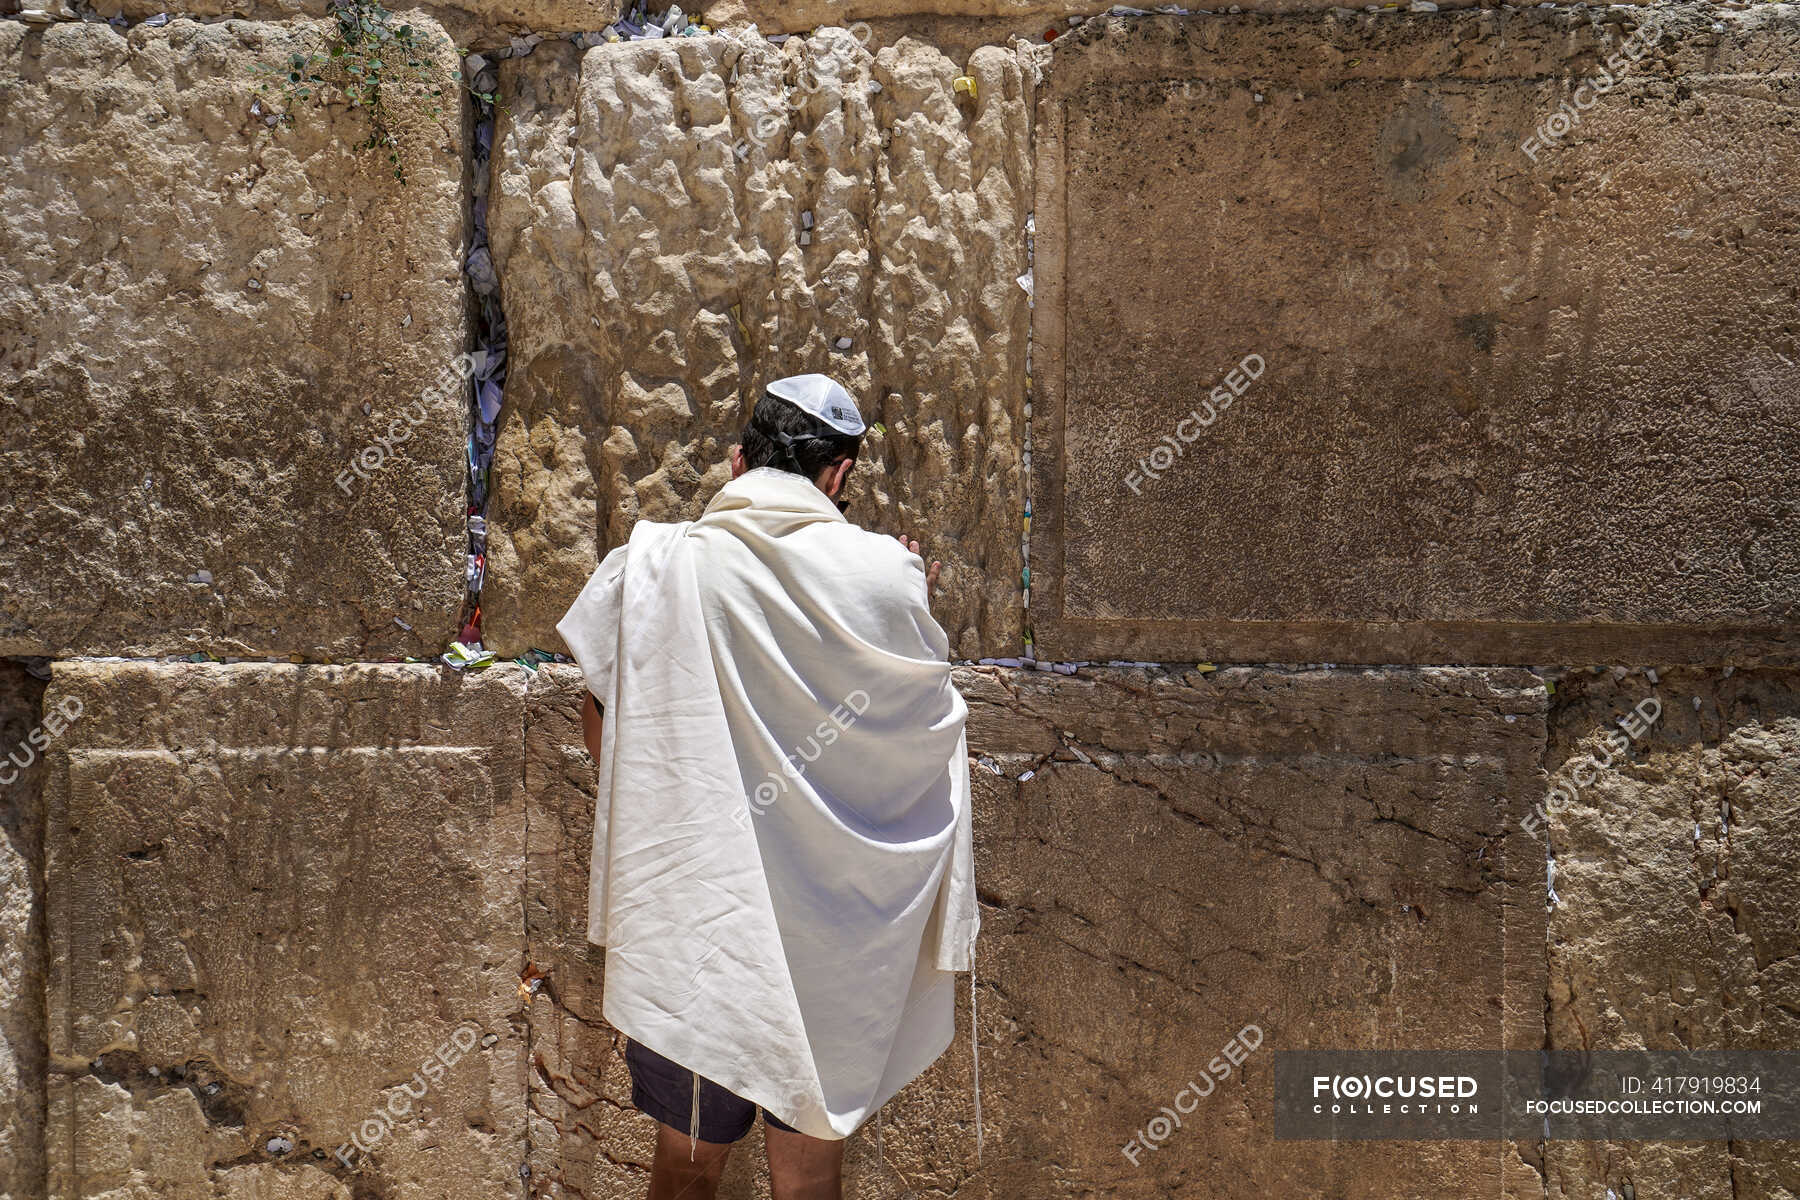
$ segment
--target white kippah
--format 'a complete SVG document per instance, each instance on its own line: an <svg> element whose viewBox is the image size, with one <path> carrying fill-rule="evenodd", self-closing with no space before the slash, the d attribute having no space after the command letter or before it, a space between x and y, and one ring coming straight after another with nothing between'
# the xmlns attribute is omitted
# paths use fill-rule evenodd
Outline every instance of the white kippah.
<svg viewBox="0 0 1800 1200"><path fill-rule="evenodd" d="M867 429L854 402L845 388L827 376L820 374L806 374L772 381L766 388L768 394L792 404L840 433L853 436L862 434Z"/></svg>

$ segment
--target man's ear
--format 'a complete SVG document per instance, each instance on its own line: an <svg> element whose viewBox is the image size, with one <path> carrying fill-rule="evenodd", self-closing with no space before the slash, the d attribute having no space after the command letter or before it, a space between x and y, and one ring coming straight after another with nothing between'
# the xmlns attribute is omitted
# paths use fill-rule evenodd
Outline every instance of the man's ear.
<svg viewBox="0 0 1800 1200"><path fill-rule="evenodd" d="M837 499L841 495L847 476L855 464L855 459L846 458L826 471L823 488L828 498Z"/></svg>
<svg viewBox="0 0 1800 1200"><path fill-rule="evenodd" d="M733 447L730 455L731 477L735 479L744 474L747 469L741 444Z"/></svg>

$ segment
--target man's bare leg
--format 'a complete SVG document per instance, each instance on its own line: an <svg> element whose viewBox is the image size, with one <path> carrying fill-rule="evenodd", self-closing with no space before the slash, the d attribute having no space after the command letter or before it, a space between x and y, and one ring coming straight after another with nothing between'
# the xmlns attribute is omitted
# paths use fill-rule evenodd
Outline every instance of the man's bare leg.
<svg viewBox="0 0 1800 1200"><path fill-rule="evenodd" d="M845 1144L844 1140L828 1140L778 1129L764 1122L773 1200L841 1200L841 1173Z"/></svg>
<svg viewBox="0 0 1800 1200"><path fill-rule="evenodd" d="M703 1141L691 1142L687 1133L659 1122L654 1160L647 1200L714 1200L732 1145Z"/></svg>

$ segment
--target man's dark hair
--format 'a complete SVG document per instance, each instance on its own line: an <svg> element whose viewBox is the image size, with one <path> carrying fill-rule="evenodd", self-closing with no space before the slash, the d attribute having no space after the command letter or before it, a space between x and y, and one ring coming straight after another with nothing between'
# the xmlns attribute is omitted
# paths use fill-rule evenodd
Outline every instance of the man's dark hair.
<svg viewBox="0 0 1800 1200"><path fill-rule="evenodd" d="M802 475L811 480L842 457L856 458L863 436L841 433L787 401L765 393L758 401L741 441L746 467L750 469L767 466Z"/></svg>

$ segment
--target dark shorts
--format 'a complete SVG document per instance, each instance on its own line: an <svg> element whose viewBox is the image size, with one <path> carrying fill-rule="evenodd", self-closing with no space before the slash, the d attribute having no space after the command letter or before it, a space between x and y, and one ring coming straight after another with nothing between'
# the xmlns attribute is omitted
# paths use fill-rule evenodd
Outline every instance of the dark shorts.
<svg viewBox="0 0 1800 1200"><path fill-rule="evenodd" d="M625 1057L632 1082L632 1102L638 1110L684 1134L690 1131L694 1073L628 1038ZM704 1077L700 1078L700 1113L698 1137L705 1142L724 1144L733 1143L745 1137L754 1122L757 1106ZM764 1120L772 1127L790 1132L799 1132L765 1111Z"/></svg>

